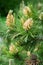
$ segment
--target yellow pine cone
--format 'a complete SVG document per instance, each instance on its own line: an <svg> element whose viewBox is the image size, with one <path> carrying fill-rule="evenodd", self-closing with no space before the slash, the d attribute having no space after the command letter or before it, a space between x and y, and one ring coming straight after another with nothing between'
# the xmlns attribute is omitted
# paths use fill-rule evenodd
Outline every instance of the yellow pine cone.
<svg viewBox="0 0 43 65"><path fill-rule="evenodd" d="M23 25L23 29L27 30L30 29L33 24L33 22L32 18L30 18L26 20Z"/></svg>
<svg viewBox="0 0 43 65"><path fill-rule="evenodd" d="M10 10L7 16L6 20L6 24L9 28L10 27L14 25L14 16L12 15L12 11Z"/></svg>
<svg viewBox="0 0 43 65"><path fill-rule="evenodd" d="M11 54L15 54L19 51L18 50L15 46L16 45L11 44L9 48L9 51Z"/></svg>
<svg viewBox="0 0 43 65"><path fill-rule="evenodd" d="M28 16L29 14L29 17L32 13L31 14L31 9L27 6L25 6L23 10L23 14L26 16Z"/></svg>
<svg viewBox="0 0 43 65"><path fill-rule="evenodd" d="M39 16L39 19L42 20L43 20L43 12L41 12Z"/></svg>

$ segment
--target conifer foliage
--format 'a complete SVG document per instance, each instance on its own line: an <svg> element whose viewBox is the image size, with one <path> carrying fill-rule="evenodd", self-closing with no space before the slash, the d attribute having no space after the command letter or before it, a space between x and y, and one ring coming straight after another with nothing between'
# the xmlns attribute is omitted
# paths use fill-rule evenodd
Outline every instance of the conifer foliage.
<svg viewBox="0 0 43 65"><path fill-rule="evenodd" d="M33 4L29 3L26 5L25 6L24 1L21 2L23 3L20 3L19 11L18 9L16 13L13 13L13 10L11 10L9 11L7 16L6 19L5 23L6 29L6 31L4 31L3 38L4 42L2 46L1 44L0 51L0 65L25 65L25 61L26 59L29 60L31 55L31 54L35 54L37 56L38 60L43 61L43 4L42 3L38 3L34 6ZM38 63L41 65L43 65L43 63Z"/></svg>

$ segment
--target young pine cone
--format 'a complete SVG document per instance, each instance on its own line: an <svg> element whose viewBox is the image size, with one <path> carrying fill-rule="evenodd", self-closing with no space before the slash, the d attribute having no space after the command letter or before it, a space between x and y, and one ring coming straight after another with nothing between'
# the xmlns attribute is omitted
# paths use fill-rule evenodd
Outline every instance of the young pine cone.
<svg viewBox="0 0 43 65"><path fill-rule="evenodd" d="M32 18L30 18L26 20L23 25L23 29L27 30L30 29L33 24L33 22Z"/></svg>
<svg viewBox="0 0 43 65"><path fill-rule="evenodd" d="M31 9L27 6L26 5L23 9L23 13L25 16L29 15L29 17L32 13L31 14Z"/></svg>
<svg viewBox="0 0 43 65"><path fill-rule="evenodd" d="M6 23L6 24L9 28L13 28L12 27L14 24L14 17L12 13L14 11L10 10L7 16Z"/></svg>

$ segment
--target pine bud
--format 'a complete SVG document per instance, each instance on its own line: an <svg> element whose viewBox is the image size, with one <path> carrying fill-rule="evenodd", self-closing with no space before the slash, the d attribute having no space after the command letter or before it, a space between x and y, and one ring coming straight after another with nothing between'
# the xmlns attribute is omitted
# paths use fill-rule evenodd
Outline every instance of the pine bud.
<svg viewBox="0 0 43 65"><path fill-rule="evenodd" d="M18 50L15 46L16 45L11 44L9 48L9 51L11 54L15 54L19 51Z"/></svg>
<svg viewBox="0 0 43 65"><path fill-rule="evenodd" d="M32 14L31 13L31 9L29 7L25 6L23 10L23 14L26 16L30 15L29 16Z"/></svg>
<svg viewBox="0 0 43 65"><path fill-rule="evenodd" d="M13 11L11 9L8 13L6 20L6 24L8 27L12 27L14 23L14 17L12 13Z"/></svg>
<svg viewBox="0 0 43 65"><path fill-rule="evenodd" d="M23 29L27 30L30 29L33 23L33 22L32 18L28 18L30 19L27 19L23 25Z"/></svg>

